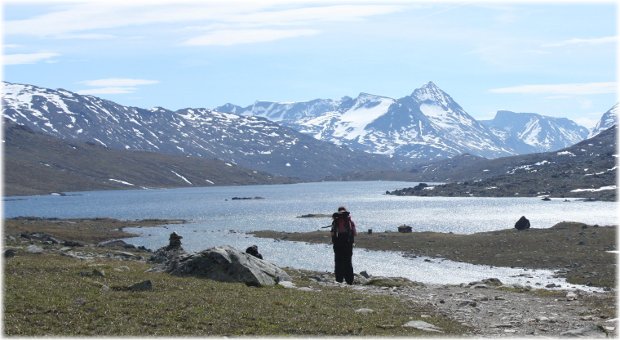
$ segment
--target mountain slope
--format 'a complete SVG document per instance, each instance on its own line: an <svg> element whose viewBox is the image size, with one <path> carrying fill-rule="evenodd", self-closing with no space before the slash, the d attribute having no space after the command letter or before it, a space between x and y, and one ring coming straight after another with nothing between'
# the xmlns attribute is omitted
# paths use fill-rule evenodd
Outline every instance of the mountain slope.
<svg viewBox="0 0 620 340"><path fill-rule="evenodd" d="M290 183L291 179L278 177L215 160L209 160L193 157L177 156L146 152L115 150L90 143L70 142L41 133L37 133L26 127L10 123L5 123L4 130L4 195L20 195L43 194L52 192L115 189L155 188L222 185Z"/></svg>
<svg viewBox="0 0 620 340"><path fill-rule="evenodd" d="M594 137L603 131L617 124L618 106L617 102L611 109L604 113L602 117L590 133L588 138Z"/></svg>
<svg viewBox="0 0 620 340"><path fill-rule="evenodd" d="M533 113L517 113L509 111L498 111L494 119L481 122L492 130L504 143L509 148L521 154L550 151L556 150L573 145L585 139L588 135L588 130L565 118L559 118L549 117Z"/></svg>
<svg viewBox="0 0 620 340"><path fill-rule="evenodd" d="M549 195L553 197L585 197L609 200L616 200L617 153L616 149L617 127L614 126L591 138L559 151L508 157L488 160L478 159L463 162L457 167L451 166L452 160L447 160L413 168L410 173L418 175L416 181L450 181L447 185L436 186L432 189L406 188L391 193L397 195L440 196L482 196L503 197Z"/></svg>
<svg viewBox="0 0 620 340"><path fill-rule="evenodd" d="M215 158L250 168L268 172L278 176L295 177L307 180L315 180L357 169L379 169L397 167L399 160L349 150L313 138L260 117L251 117L202 109L185 109L173 111L162 108L145 109L125 106L93 96L84 96L64 90L52 90L29 85L14 84L4 82L3 116L10 121L59 138L95 143L114 149L139 150L198 157L210 159Z"/></svg>

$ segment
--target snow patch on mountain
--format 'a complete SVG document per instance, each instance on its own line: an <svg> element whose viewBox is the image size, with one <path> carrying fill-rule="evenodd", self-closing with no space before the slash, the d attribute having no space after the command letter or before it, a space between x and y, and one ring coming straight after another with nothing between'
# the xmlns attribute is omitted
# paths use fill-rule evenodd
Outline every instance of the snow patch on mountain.
<svg viewBox="0 0 620 340"><path fill-rule="evenodd" d="M515 153L502 145L500 140L487 128L478 122L460 107L452 98L433 83L429 82L408 96L398 99L364 93L359 94L356 98L344 97L338 100L321 99L305 102L283 104L279 103L259 102L244 108L231 104L220 106L216 110L227 110L271 119L304 133L311 135L315 138L369 153L418 159L428 159L448 157L463 153L471 153L488 157L494 157L510 155Z"/></svg>
<svg viewBox="0 0 620 340"><path fill-rule="evenodd" d="M304 134L261 117L241 115L237 113L215 111L203 108L189 108L173 111L158 107L147 109L123 106L97 97L26 85L3 82L2 114L4 118L38 132L42 132L59 138L92 143L113 149L139 150L223 160L229 163L263 171L276 175L316 180L350 171L389 169L401 161L339 147ZM255 108L278 109L277 117L291 120L316 118L326 108L335 108L332 102L323 103L319 100L301 104L293 103L256 103ZM372 112L367 112L348 123L354 131L357 127L357 119L372 120ZM360 103L359 107L372 111L372 103ZM351 98L343 98L351 107L353 103ZM288 112L287 108L296 108L299 112ZM245 110L229 106L239 112Z"/></svg>
<svg viewBox="0 0 620 340"><path fill-rule="evenodd" d="M339 121L336 125L332 136L338 139L354 140L360 137L367 135L368 131L365 130L366 126L375 120L386 112L390 105L396 102L390 98L367 95L360 95L354 106L339 116Z"/></svg>

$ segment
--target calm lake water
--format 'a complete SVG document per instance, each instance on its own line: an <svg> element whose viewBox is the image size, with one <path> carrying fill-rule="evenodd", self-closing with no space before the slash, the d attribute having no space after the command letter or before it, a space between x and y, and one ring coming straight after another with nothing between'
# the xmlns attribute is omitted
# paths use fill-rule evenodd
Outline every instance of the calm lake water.
<svg viewBox="0 0 620 340"><path fill-rule="evenodd" d="M306 269L330 271L334 263L330 246L254 238L246 232L268 229L282 231L303 232L316 230L330 223L330 218L297 218L302 214L318 213L331 214L339 205L346 205L361 233L372 227L373 232L396 231L397 225L408 224L416 231L434 231L467 234L477 232L512 228L519 217L524 215L530 220L532 228L548 228L561 221L573 221L602 225L617 224L617 204L613 202L585 202L575 199L554 199L546 202L536 198L475 198L401 197L385 195L385 191L413 186L417 183L376 181L372 182L327 182L284 185L266 185L119 191L102 191L71 193L67 196L33 196L4 198L4 217L29 216L67 218L86 217L111 217L121 219L137 219L154 218L187 220L188 224L130 230L142 235L127 241L154 249L166 245L168 237L173 230L182 235L184 248L189 251L196 251L228 243L242 250L255 243L265 258L279 265ZM425 263L424 258L409 259L396 252L381 252L356 249L354 256L355 271L367 270L372 275L404 276L418 281L432 283L462 283L490 277L498 277L501 281L534 285L560 282L552 276L553 272L479 266L437 259ZM232 200L233 197L261 197L262 199Z"/></svg>

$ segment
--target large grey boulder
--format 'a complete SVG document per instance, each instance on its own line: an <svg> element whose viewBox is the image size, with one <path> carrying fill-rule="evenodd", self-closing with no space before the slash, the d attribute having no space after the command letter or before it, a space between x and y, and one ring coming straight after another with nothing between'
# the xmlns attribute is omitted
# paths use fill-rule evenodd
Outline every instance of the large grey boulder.
<svg viewBox="0 0 620 340"><path fill-rule="evenodd" d="M167 264L167 271L174 275L189 275L202 277L225 282L242 282L252 286L261 286L274 285L281 281L291 281L290 276L283 270L271 263L251 255L238 250L230 246L221 246L208 249L195 253L182 255Z"/></svg>

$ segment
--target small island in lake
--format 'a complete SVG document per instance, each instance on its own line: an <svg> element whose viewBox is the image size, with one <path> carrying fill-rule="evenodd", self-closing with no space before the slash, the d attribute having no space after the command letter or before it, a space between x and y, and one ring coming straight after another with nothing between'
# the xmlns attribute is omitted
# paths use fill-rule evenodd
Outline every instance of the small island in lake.
<svg viewBox="0 0 620 340"><path fill-rule="evenodd" d="M308 214L306 214L298 216L296 217L299 218L327 218L332 216L332 214L313 213L312 213Z"/></svg>

